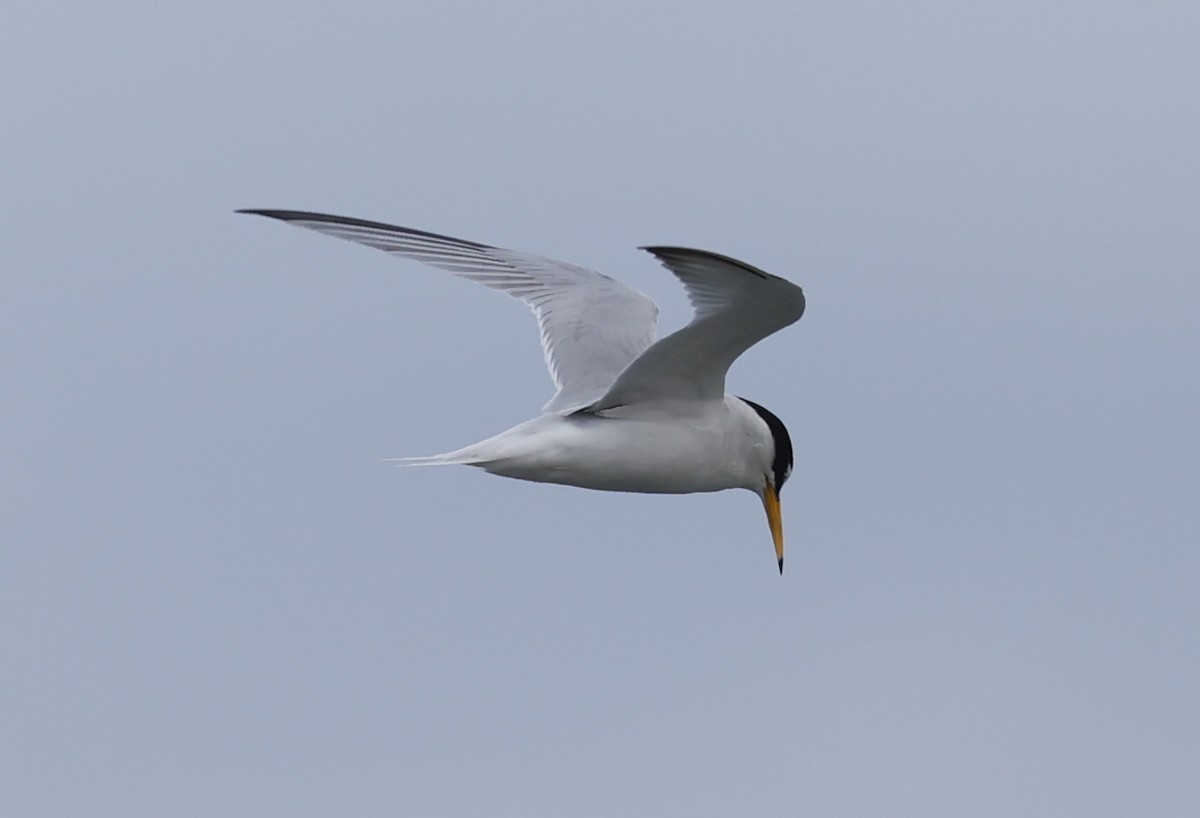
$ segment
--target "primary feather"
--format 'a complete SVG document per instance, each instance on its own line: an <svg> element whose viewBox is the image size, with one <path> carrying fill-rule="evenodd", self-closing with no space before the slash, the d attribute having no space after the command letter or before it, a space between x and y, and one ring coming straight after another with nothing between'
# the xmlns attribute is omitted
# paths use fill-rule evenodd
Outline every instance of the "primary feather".
<svg viewBox="0 0 1200 818"><path fill-rule="evenodd" d="M239 210L277 219L418 261L505 293L526 303L537 317L545 361L558 391L542 409L551 412L567 412L589 405L606 391L620 372L655 340L658 309L651 298L601 273L548 258L388 224L331 215L291 210Z"/></svg>

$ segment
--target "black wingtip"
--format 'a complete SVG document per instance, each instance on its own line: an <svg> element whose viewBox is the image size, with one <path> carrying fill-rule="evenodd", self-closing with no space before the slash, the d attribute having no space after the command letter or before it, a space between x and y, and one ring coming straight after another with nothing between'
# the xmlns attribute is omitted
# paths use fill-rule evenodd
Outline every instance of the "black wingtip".
<svg viewBox="0 0 1200 818"><path fill-rule="evenodd" d="M776 277L747 263L725 255L709 251L679 246L642 246L638 248L653 255L670 269L672 261L682 261L698 258L725 263L749 273L759 278L768 279Z"/></svg>
<svg viewBox="0 0 1200 818"><path fill-rule="evenodd" d="M778 560L778 564L779 572L782 576L783 572L783 568L784 562L782 557L781 556Z"/></svg>
<svg viewBox="0 0 1200 818"><path fill-rule="evenodd" d="M297 211L274 209L246 209L238 209L233 212L240 214L257 215L286 221L306 217L319 216L324 214L314 214Z"/></svg>
<svg viewBox="0 0 1200 818"><path fill-rule="evenodd" d="M238 209L234 213L264 216L286 222L306 222L305 226L310 227L315 223L368 229L434 239L460 245L488 250L499 249L492 246L434 233L381 222L307 211L280 209Z"/></svg>

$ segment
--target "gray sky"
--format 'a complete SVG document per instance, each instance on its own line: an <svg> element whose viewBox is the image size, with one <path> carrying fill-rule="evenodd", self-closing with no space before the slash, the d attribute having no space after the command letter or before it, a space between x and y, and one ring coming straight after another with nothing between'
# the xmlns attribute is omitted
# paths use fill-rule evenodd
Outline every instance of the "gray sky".
<svg viewBox="0 0 1200 818"><path fill-rule="evenodd" d="M7 11L0 42L2 176L0 266L0 813L9 816L950 816L1189 815L1200 801L1199 384L1200 229L1200 11L1195 3L670 3L442 3L20 4ZM759 502L747 491L684 497L625 496L507 481L465 469L396 470L381 459L451 449L530 417L551 393L531 317L512 300L363 248L231 212L240 206L312 209L397 223L556 257L612 273L658 299L667 331L688 317L679 286L636 246L682 243L732 255L797 281L808 293L808 314L737 363L729 387L783 416L797 445L797 468L783 495L790 560L780 579Z"/></svg>

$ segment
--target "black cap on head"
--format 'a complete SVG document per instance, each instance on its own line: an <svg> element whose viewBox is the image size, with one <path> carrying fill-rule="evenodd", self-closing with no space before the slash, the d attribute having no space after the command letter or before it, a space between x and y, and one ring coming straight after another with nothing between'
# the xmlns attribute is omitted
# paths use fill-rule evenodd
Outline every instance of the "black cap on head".
<svg viewBox="0 0 1200 818"><path fill-rule="evenodd" d="M775 443L775 451L772 466L775 492L780 490L790 475L793 465L793 450L790 436L784 424L777 416L757 403L744 398L740 398L756 412L768 426Z"/></svg>

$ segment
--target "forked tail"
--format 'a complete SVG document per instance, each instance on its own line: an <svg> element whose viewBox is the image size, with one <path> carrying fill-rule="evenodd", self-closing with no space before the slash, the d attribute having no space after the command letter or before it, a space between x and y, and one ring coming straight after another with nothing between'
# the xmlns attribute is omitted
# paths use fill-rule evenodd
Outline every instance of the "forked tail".
<svg viewBox="0 0 1200 818"><path fill-rule="evenodd" d="M401 467L428 466L453 465L457 462L453 460L447 460L444 455L435 455L433 456L392 458L383 459L384 463Z"/></svg>
<svg viewBox="0 0 1200 818"><path fill-rule="evenodd" d="M482 465L486 460L471 453L470 447L436 455L427 456L392 458L385 459L383 462L402 467L461 465Z"/></svg>

